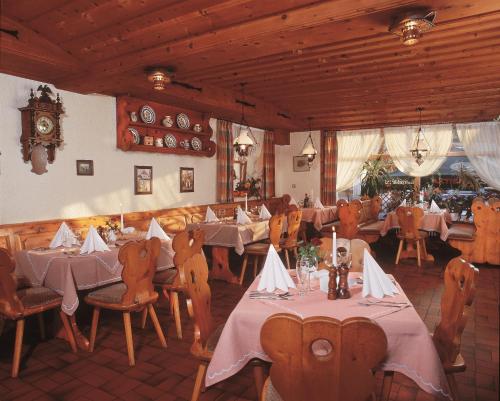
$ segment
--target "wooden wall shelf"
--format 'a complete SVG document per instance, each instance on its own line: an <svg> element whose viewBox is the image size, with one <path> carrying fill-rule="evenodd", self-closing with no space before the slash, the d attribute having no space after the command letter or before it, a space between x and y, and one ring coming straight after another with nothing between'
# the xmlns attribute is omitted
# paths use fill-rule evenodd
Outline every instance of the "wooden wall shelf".
<svg viewBox="0 0 500 401"><path fill-rule="evenodd" d="M214 155L216 150L216 144L210 139L213 133L209 123L209 117L202 113L155 102L120 95L117 99L117 147L124 151L137 151L168 154L188 155L202 157L210 157ZM176 139L177 145L173 148L167 147L164 142L162 147L158 147L153 145L145 145L143 142L146 136L157 138L164 138L166 134L172 134ZM145 123L140 120L140 109L145 105L149 105L155 111L156 119L153 124L149 124ZM189 117L191 125L191 129L182 129L176 126L176 116L180 113L184 113ZM194 150L191 145L187 150L181 146L181 141L190 142L195 137L199 138L202 144L202 150ZM135 128L141 137L141 144L135 144L129 128ZM163 118L168 115L174 122L174 127L165 127L162 123ZM136 112L139 121L131 121L131 112ZM197 132L192 129L196 123L202 127L202 132Z"/></svg>

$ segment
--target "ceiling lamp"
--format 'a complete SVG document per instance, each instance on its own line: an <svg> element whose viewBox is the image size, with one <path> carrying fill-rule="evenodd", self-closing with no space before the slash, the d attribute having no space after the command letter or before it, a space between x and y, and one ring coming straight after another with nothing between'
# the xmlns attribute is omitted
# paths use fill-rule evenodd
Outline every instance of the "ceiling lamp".
<svg viewBox="0 0 500 401"><path fill-rule="evenodd" d="M147 76L149 81L153 83L153 89L160 91L164 90L166 85L171 83L171 79L175 70L173 67L170 66L166 67L148 67L146 70Z"/></svg>
<svg viewBox="0 0 500 401"><path fill-rule="evenodd" d="M430 152L430 147L428 142L425 137L422 127L422 110L424 110L420 107L416 109L420 114L420 125L411 150L410 149L411 154L415 161L419 166L423 164L424 158L428 156Z"/></svg>
<svg viewBox="0 0 500 401"><path fill-rule="evenodd" d="M313 142L312 137L311 123L312 117L308 117L309 125L309 134L303 147L301 153L302 156L307 156L309 168L312 164L318 152L317 151L315 147Z"/></svg>
<svg viewBox="0 0 500 401"><path fill-rule="evenodd" d="M424 32L431 30L435 26L434 21L436 17L436 12L434 11L426 12L428 11L422 12L415 11L405 14L404 16L396 18L395 22L389 27L389 32L401 37L404 44L409 46L414 45L418 42Z"/></svg>
<svg viewBox="0 0 500 401"><path fill-rule="evenodd" d="M239 130L237 135L233 142L233 146L234 150L237 154L240 162L246 162L247 158L257 144L257 142L248 123L246 122L244 114L244 107L246 102L244 100L244 87L245 83L241 83L242 99L239 103L241 103L241 119L239 125Z"/></svg>

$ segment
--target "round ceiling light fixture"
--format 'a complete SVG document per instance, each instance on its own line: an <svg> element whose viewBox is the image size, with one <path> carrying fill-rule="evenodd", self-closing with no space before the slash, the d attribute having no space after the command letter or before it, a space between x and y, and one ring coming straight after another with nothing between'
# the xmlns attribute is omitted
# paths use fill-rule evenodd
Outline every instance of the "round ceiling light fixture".
<svg viewBox="0 0 500 401"><path fill-rule="evenodd" d="M164 67L157 66L151 67L146 68L147 77L149 81L153 83L153 89L160 91L164 90L166 85L171 83L171 79L175 71L174 67L170 66Z"/></svg>
<svg viewBox="0 0 500 401"><path fill-rule="evenodd" d="M403 44L410 46L417 44L424 33L431 30L435 26L434 21L437 15L436 11L412 11L396 18L394 22L389 28L389 32L390 32L402 38Z"/></svg>

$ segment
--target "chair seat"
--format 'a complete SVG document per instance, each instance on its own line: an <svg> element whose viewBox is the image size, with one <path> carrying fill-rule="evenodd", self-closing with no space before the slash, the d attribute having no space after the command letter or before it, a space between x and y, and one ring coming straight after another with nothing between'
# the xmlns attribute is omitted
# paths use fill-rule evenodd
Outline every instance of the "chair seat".
<svg viewBox="0 0 500 401"><path fill-rule="evenodd" d="M412 241L421 240L427 238L429 234L428 233L423 231L419 231L418 233L418 237L414 238L406 237L403 233L399 232L397 234L397 238L401 240L407 240Z"/></svg>
<svg viewBox="0 0 500 401"><path fill-rule="evenodd" d="M446 374L464 372L466 369L466 365L464 360L461 354L458 354L457 358L453 364L449 365L444 364L443 367Z"/></svg>
<svg viewBox="0 0 500 401"><path fill-rule="evenodd" d="M359 228L359 232L364 233L375 233L380 234L384 224L384 221L375 221L365 224L361 225Z"/></svg>
<svg viewBox="0 0 500 401"><path fill-rule="evenodd" d="M253 255L267 255L270 245L269 243L254 243L245 246L245 253ZM281 250L279 247L275 249L279 252Z"/></svg>
<svg viewBox="0 0 500 401"><path fill-rule="evenodd" d="M163 270L156 273L153 279L153 284L161 286L162 285L169 285L173 284L174 281L177 276L178 272L178 270L174 268L170 268L170 269Z"/></svg>
<svg viewBox="0 0 500 401"><path fill-rule="evenodd" d="M40 308L43 310L50 309L56 307L62 303L62 297L54 291L48 288L44 287L29 287L17 291L16 293L25 308L24 315L28 315L32 313L36 313L40 312ZM36 311L30 311L30 309L36 309Z"/></svg>
<svg viewBox="0 0 500 401"><path fill-rule="evenodd" d="M299 245L297 240L287 242L287 239L284 239L280 241L280 248L289 250L292 249L297 248Z"/></svg>
<svg viewBox="0 0 500 401"><path fill-rule="evenodd" d="M451 225L449 229L448 239L455 239L467 241L474 241L475 227L473 224L464 224L456 223Z"/></svg>
<svg viewBox="0 0 500 401"><path fill-rule="evenodd" d="M90 304L118 310L126 310L155 301L159 295L155 292L155 295L149 299L140 300L136 300L134 304L128 305L122 305L121 302L123 294L127 291L127 287L125 283L118 283L107 287L99 289L90 293L85 297L85 301Z"/></svg>

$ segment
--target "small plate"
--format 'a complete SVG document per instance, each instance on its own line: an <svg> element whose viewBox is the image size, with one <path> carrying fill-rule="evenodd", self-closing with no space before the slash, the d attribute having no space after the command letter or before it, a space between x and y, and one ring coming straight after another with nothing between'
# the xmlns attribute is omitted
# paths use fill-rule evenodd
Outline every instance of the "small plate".
<svg viewBox="0 0 500 401"><path fill-rule="evenodd" d="M175 136L171 134L167 134L164 136L164 140L166 147L171 148L175 148L177 145L177 141Z"/></svg>
<svg viewBox="0 0 500 401"><path fill-rule="evenodd" d="M182 129L189 129L190 127L190 121L187 115L183 113L181 113L177 115L176 119L178 127Z"/></svg>
<svg viewBox="0 0 500 401"><path fill-rule="evenodd" d="M202 149L202 141L197 137L193 137L191 140L191 145L193 149L193 150L197 151L201 151Z"/></svg>
<svg viewBox="0 0 500 401"><path fill-rule="evenodd" d="M148 105L143 105L140 111L140 115L143 122L147 124L152 124L156 121L156 116L154 110Z"/></svg>
<svg viewBox="0 0 500 401"><path fill-rule="evenodd" d="M128 128L131 133L133 137L133 143L136 144L140 144L140 136L137 130L137 129L129 127L130 128Z"/></svg>

